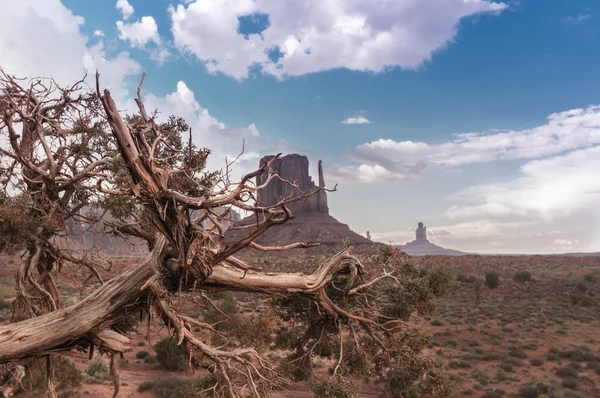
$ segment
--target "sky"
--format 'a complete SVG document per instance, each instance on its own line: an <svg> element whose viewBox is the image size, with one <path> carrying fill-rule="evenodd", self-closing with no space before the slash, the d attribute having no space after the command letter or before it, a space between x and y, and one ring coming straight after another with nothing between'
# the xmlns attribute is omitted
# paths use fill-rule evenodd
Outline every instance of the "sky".
<svg viewBox="0 0 600 398"><path fill-rule="evenodd" d="M554 253L600 251L600 78L600 2L591 0L103 0L0 0L0 68L19 77L51 76L64 85L88 75L86 82L92 86L96 68L101 75L101 85L110 89L123 112L136 112L132 99L143 71L147 73L143 91L147 109L158 109L160 118L171 114L185 117L192 128L194 142L212 150L209 166L215 170L245 149L233 173L239 175L256 167L261 156L279 152L304 154L310 159L313 176L319 159L323 160L327 186L338 184L338 191L328 195L331 214L357 232L370 232L373 239L401 244L413 239L417 222L424 221L431 241L442 246L475 253Z"/></svg>

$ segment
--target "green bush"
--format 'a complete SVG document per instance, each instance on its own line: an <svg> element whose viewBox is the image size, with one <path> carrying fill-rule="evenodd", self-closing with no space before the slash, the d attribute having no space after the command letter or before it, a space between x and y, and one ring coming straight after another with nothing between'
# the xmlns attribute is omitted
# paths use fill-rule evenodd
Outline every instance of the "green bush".
<svg viewBox="0 0 600 398"><path fill-rule="evenodd" d="M157 357L156 355L150 355L144 358L144 363L149 364L154 364L158 362Z"/></svg>
<svg viewBox="0 0 600 398"><path fill-rule="evenodd" d="M518 283L532 282L532 276L530 272L528 271L520 271L514 275L513 280Z"/></svg>
<svg viewBox="0 0 600 398"><path fill-rule="evenodd" d="M137 391L139 392L143 392L149 390L151 390L154 386L154 382L150 381L143 381L138 387Z"/></svg>
<svg viewBox="0 0 600 398"><path fill-rule="evenodd" d="M69 359L56 355L52 357L54 369L55 382L59 390L73 389L82 385L83 377L81 373ZM46 364L44 360L36 367L32 369L31 379L28 373L22 380L22 386L29 386L31 382L32 390L45 390L47 387L47 381Z"/></svg>
<svg viewBox="0 0 600 398"><path fill-rule="evenodd" d="M135 354L136 359L143 359L150 355L150 353L146 351L140 351Z"/></svg>
<svg viewBox="0 0 600 398"><path fill-rule="evenodd" d="M519 393L520 397L525 398L538 398L539 394L536 388L530 385L526 385L519 388Z"/></svg>
<svg viewBox="0 0 600 398"><path fill-rule="evenodd" d="M577 378L579 372L572 366L568 365L558 369L556 372L557 375L562 378Z"/></svg>
<svg viewBox="0 0 600 398"><path fill-rule="evenodd" d="M457 277L457 281L461 282L462 283L468 283L470 284L475 282L476 278L474 275L460 274L458 274Z"/></svg>
<svg viewBox="0 0 600 398"><path fill-rule="evenodd" d="M11 303L4 300L5 299L0 299L0 311L2 310L9 309L13 306L12 305Z"/></svg>
<svg viewBox="0 0 600 398"><path fill-rule="evenodd" d="M544 364L544 360L541 358L531 358L530 361L531 365L536 366L542 366Z"/></svg>
<svg viewBox="0 0 600 398"><path fill-rule="evenodd" d="M336 377L331 379L321 380L313 380L310 386L312 391L316 397L325 398L353 398L358 397L359 387L357 383L346 381Z"/></svg>
<svg viewBox="0 0 600 398"><path fill-rule="evenodd" d="M497 289L499 285L499 276L497 273L493 272L489 272L485 274L485 282L486 286L490 289Z"/></svg>
<svg viewBox="0 0 600 398"><path fill-rule="evenodd" d="M94 360L87 366L86 373L90 376L97 379L103 380L107 380L111 378L109 369L105 362L101 360Z"/></svg>
<svg viewBox="0 0 600 398"><path fill-rule="evenodd" d="M569 378L565 378L562 382L562 385L566 388L573 389L577 389L578 385L578 383L577 379L572 377L567 377Z"/></svg>
<svg viewBox="0 0 600 398"><path fill-rule="evenodd" d="M194 379L185 378L181 377L169 376L156 380L153 384L154 393L157 398L186 398L197 397L201 391L205 390L214 385L215 381L212 377L198 377Z"/></svg>
<svg viewBox="0 0 600 398"><path fill-rule="evenodd" d="M154 350L156 351L156 358L158 361L165 369L173 371L179 371L186 370L188 365L188 360L186 351L183 345L179 345L176 337L165 337L154 346Z"/></svg>

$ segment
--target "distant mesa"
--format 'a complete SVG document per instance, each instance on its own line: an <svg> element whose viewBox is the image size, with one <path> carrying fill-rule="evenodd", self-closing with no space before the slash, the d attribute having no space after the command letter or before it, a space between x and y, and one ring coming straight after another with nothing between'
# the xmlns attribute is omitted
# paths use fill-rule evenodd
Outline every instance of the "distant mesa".
<svg viewBox="0 0 600 398"><path fill-rule="evenodd" d="M312 243L320 243L319 247L311 248L309 252L331 251L334 247L339 246L345 241L355 246L357 252L370 251L380 245L351 230L347 225L340 222L329 214L326 191L322 190L312 196L296 201L287 205L294 217L284 224L273 226L255 241L263 245L285 245L301 241ZM285 199L289 200L313 193L319 188L325 188L322 161L318 165L318 186L309 175L309 161L307 157L299 154L290 154L277 159L270 168L280 176L271 180L265 187L258 191L257 202L258 206L269 206L274 205ZM266 181L267 175L257 176L257 185L263 185ZM243 224L255 222L255 217L250 217L239 222ZM273 156L265 156L260 161L261 166L273 158Z"/></svg>
<svg viewBox="0 0 600 398"><path fill-rule="evenodd" d="M437 255L442 255L455 256L466 255L468 254L457 250L443 248L428 241L426 227L420 221L416 230L416 239L401 246L401 250L405 253L412 256Z"/></svg>
<svg viewBox="0 0 600 398"><path fill-rule="evenodd" d="M325 183L323 173L322 162L319 160L318 167L319 179L317 187L309 174L309 162L307 157L296 154L291 154L280 158L275 161L271 168L279 177L271 180L268 186L258 192L258 206L263 207L273 205L286 198L290 199L313 193L319 188L325 188ZM287 206L294 215L304 213L310 213L329 214L326 192L323 189L314 195L302 200L291 203ZM263 185L268 177L267 173L257 176L257 185ZM259 163L261 168L275 156L264 156Z"/></svg>

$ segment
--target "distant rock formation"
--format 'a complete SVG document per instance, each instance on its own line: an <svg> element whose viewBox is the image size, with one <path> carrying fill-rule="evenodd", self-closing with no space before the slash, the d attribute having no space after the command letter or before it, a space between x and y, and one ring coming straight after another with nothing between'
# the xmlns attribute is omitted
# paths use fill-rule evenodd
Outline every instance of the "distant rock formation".
<svg viewBox="0 0 600 398"><path fill-rule="evenodd" d="M268 206L273 205L286 198L289 199L312 193L320 187L325 187L323 172L322 162L319 160L318 169L319 176L318 187L313 181L309 174L309 162L306 156L295 154L290 154L276 160L271 168L278 174L280 178L275 178L264 188L258 192L258 206ZM321 191L307 199L291 203L288 207L294 215L304 213L314 213L329 214L326 192ZM257 177L257 185L263 185L266 181L268 175L261 175ZM260 166L271 160L274 156L266 156L261 159ZM297 187L293 187L282 179L297 185Z"/></svg>
<svg viewBox="0 0 600 398"><path fill-rule="evenodd" d="M422 222L418 222L418 227L416 231L416 242L423 242L427 241L426 226L425 228Z"/></svg>
<svg viewBox="0 0 600 398"><path fill-rule="evenodd" d="M422 222L418 222L418 227L415 232L415 240L407 243L400 248L405 253L412 256L435 255L447 255L452 256L467 255L467 253L451 249L447 249L436 245L428 241L426 228Z"/></svg>
<svg viewBox="0 0 600 398"><path fill-rule="evenodd" d="M322 190L316 194L288 205L293 215L292 219L285 224L273 226L255 241L263 245L285 245L296 242L303 241L320 244L320 246L308 249L310 253L330 252L344 242L354 245L357 252L374 252L380 247L380 243L373 242L361 235L354 232L346 225L329 215L326 192ZM267 206L275 204L284 199L289 199L313 192L319 187L325 187L322 161L318 165L318 185L315 184L309 174L309 162L306 156L291 154L276 160L272 167L282 180L275 178L265 187L258 192L257 202L259 206ZM266 181L267 176L258 176L256 185L263 185ZM240 221L242 225L256 222L253 216ZM261 167L273 157L267 156L260 160ZM264 256L265 252L256 253L252 251L245 251L249 254ZM238 238L237 234L232 234L225 242ZM291 187L286 181L293 183L298 187Z"/></svg>

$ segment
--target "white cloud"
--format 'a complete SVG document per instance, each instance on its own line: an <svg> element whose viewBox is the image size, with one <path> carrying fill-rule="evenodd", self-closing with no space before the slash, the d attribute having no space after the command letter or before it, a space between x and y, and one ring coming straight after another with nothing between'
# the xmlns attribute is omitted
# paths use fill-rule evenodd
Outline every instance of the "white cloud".
<svg viewBox="0 0 600 398"><path fill-rule="evenodd" d="M461 203L450 208L446 214L451 218L479 217L494 216L520 216L534 219L551 220L568 216L582 209L595 207L600 191L600 179L596 176L600 165L600 146L570 152L567 154L540 160L530 161L521 167L521 175L514 180L504 183L474 186L453 195L452 199Z"/></svg>
<svg viewBox="0 0 600 398"><path fill-rule="evenodd" d="M358 116L360 117L350 117L342 121L343 124L369 124L370 122L368 119L362 116Z"/></svg>
<svg viewBox="0 0 600 398"><path fill-rule="evenodd" d="M226 156L230 161L238 156L244 147L244 152L235 165L233 171L234 178L239 178L243 174L256 168L258 164L258 159L262 156L282 152L287 153L296 149L283 141L272 142L263 138L255 124L240 128L230 127L210 114L209 110L201 106L197 100L193 91L182 81L178 81L176 91L159 98L150 92L144 99L147 110L159 110L161 117L166 117L172 114L183 117L192 129L192 136L194 143L200 146L208 147L211 151L207 165L210 170L216 170L224 167ZM135 109L135 103L130 103L129 109Z"/></svg>
<svg viewBox="0 0 600 398"><path fill-rule="evenodd" d="M436 145L431 145L423 142L397 141L390 139L381 139L360 145L351 154L357 161L372 167L379 166L404 178L408 175L418 174L427 167L435 166L442 167L454 167L467 164L479 163L502 159L532 159L555 155L565 152L600 144L600 106L591 106L584 109L575 109L550 115L546 124L534 128L517 131L492 130L485 133L476 133L458 134L455 140Z"/></svg>
<svg viewBox="0 0 600 398"><path fill-rule="evenodd" d="M499 12L506 8L506 4L489 0L409 0L399 1L377 0L328 0L324 1L286 0L242 0L226 2L218 0L196 0L170 8L172 28L176 46L197 56L211 72L221 72L237 79L247 78L250 67L256 64L261 65L264 72L280 77L302 75L337 68L346 68L354 70L380 72L390 67L417 68L432 57L434 52L443 48L455 38L460 20L474 15ZM267 14L271 25L260 34L250 34L246 37L238 33L238 17L255 13ZM274 63L266 53L276 48L281 52L281 58Z"/></svg>
<svg viewBox="0 0 600 398"><path fill-rule="evenodd" d="M94 37L104 37L105 35L103 31L101 30L95 30L93 34Z"/></svg>
<svg viewBox="0 0 600 398"><path fill-rule="evenodd" d="M584 21L589 19L592 15L588 13L584 14L580 14L576 16L572 16L567 18L567 22L575 24L578 24Z"/></svg>
<svg viewBox="0 0 600 398"><path fill-rule="evenodd" d="M0 0L0 43L1 65L7 73L20 77L52 76L60 85L72 84L83 77L85 68L92 73L97 66L102 76L101 86L111 88L117 101L126 93L125 80L129 75L140 72L140 65L130 57L128 53L123 52L114 57L108 55L101 41L94 46L88 47L87 39L80 30L85 21L82 17L75 15L58 0L37 1L33 0L26 0L15 2L8 0ZM88 84L93 87L93 74L88 75Z"/></svg>
<svg viewBox="0 0 600 398"><path fill-rule="evenodd" d="M160 37L158 31L158 27L156 22L152 16L143 16L140 21L130 23L126 23L122 21L117 21L116 23L119 33L119 38L122 40L129 41L132 46L143 47L150 41L152 41L157 44L160 44Z"/></svg>
<svg viewBox="0 0 600 398"><path fill-rule="evenodd" d="M117 0L116 4L116 8L122 13L123 19L127 20L128 19L133 15L134 11L133 5L132 7L127 0Z"/></svg>
<svg viewBox="0 0 600 398"><path fill-rule="evenodd" d="M576 239L574 241L567 239L555 239L553 243L552 243L553 245L564 246L571 246L580 242Z"/></svg>

